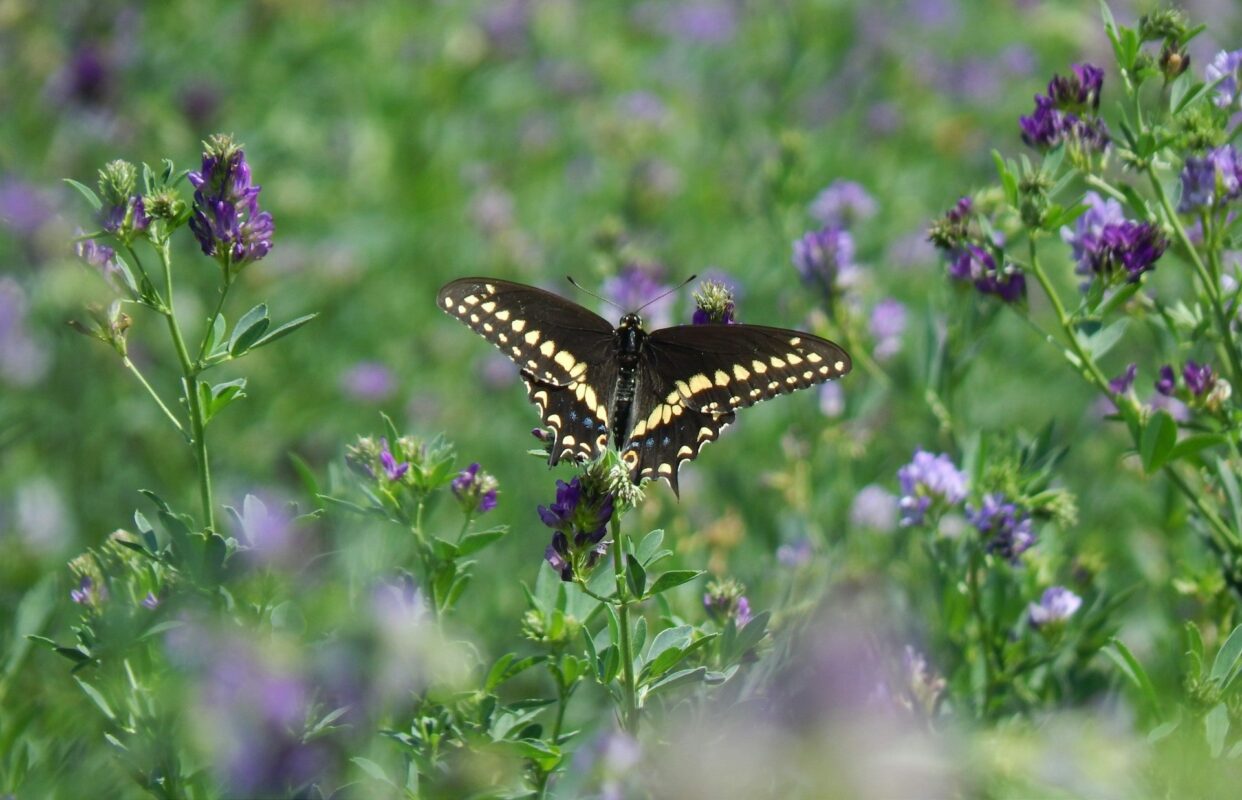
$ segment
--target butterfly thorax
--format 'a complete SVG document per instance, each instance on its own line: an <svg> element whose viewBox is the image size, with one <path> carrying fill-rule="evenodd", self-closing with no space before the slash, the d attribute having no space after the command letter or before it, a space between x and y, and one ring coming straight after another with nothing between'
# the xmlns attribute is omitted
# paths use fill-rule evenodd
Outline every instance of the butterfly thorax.
<svg viewBox="0 0 1242 800"><path fill-rule="evenodd" d="M648 335L642 328L641 318L636 313L629 313L622 318L615 332L615 340L618 368L618 380L614 399L612 419L617 422L613 429L614 442L619 449L630 427L629 421L636 388L636 377L637 367L644 342Z"/></svg>

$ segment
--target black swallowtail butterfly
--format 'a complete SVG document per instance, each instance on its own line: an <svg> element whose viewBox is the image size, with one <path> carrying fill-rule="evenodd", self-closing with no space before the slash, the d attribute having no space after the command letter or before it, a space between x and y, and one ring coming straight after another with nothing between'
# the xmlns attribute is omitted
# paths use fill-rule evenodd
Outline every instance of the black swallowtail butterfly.
<svg viewBox="0 0 1242 800"><path fill-rule="evenodd" d="M837 344L804 332L745 324L676 326L645 333L638 314L625 314L618 327L576 303L535 287L488 278L462 278L445 285L437 295L440 307L495 345L520 368L530 399L539 408L544 426L551 431L550 466L563 458L594 459L605 451L610 436L636 484L645 478L664 478L677 493L679 465L691 460L735 418L736 410L779 395L838 378L851 371L851 357Z"/></svg>

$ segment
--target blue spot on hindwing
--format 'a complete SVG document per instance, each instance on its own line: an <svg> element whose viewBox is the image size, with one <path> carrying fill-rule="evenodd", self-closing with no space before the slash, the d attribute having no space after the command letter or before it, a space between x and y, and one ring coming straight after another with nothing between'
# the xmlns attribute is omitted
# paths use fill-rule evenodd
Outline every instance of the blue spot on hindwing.
<svg viewBox="0 0 1242 800"><path fill-rule="evenodd" d="M645 440L644 445L647 449L653 448L655 444L654 438L650 437Z"/></svg>

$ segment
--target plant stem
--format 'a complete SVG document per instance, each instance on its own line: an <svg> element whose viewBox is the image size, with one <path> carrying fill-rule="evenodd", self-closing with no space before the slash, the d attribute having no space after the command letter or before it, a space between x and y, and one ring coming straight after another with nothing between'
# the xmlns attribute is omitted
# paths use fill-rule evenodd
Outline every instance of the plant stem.
<svg viewBox="0 0 1242 800"><path fill-rule="evenodd" d="M1111 396L1108 386L1108 380L1083 347L1081 342L1074 331L1069 317L1059 296L1039 262L1034 237L1028 240L1030 260L1030 267L1051 303L1058 319L1059 324L1068 344L1078 360L1080 369L1099 390Z"/></svg>
<svg viewBox="0 0 1242 800"><path fill-rule="evenodd" d="M205 529L214 531L215 523L209 460L205 437L205 422L198 391L197 370L190 357L176 317L173 289L171 265L167 241L155 245L163 267L167 296L165 316L183 377L182 383L191 425L191 440L193 444L199 469L199 485Z"/></svg>
<svg viewBox="0 0 1242 800"><path fill-rule="evenodd" d="M967 584L972 613L975 617L978 634L978 646L982 655L984 674L983 700L979 715L986 718L990 706L993 683L993 669L990 644L988 640L990 631L984 614L980 597L979 576L982 558L977 547L972 547L967 574Z"/></svg>
<svg viewBox="0 0 1242 800"><path fill-rule="evenodd" d="M636 701L636 692L631 638L630 634L628 588L625 573L623 553L624 543L620 522L620 514L614 514L611 523L613 538L613 556L618 598L617 604L620 630L620 640L619 645L623 671L623 692L625 699L622 720L624 730L632 736L637 736L639 719Z"/></svg>
<svg viewBox="0 0 1242 800"><path fill-rule="evenodd" d="M201 367L202 361L207 355L208 343L211 332L214 328L215 321L220 315L222 308L232 283L226 279L226 281L220 288L217 303L211 315L208 317L205 330L204 330L196 362Z"/></svg>
<svg viewBox="0 0 1242 800"><path fill-rule="evenodd" d="M1166 220L1173 228L1179 242L1188 255L1201 283L1214 313L1230 366L1230 376L1234 385L1242 385L1242 367L1229 320L1222 307L1219 283L1213 279L1207 267L1190 240L1184 226L1173 208L1153 168L1149 165L1146 171L1150 182L1163 210Z"/></svg>
<svg viewBox="0 0 1242 800"><path fill-rule="evenodd" d="M186 433L180 422L162 400L134 363L126 355L121 358L124 365L137 379L176 428L185 438L187 443L191 443L191 439Z"/></svg>

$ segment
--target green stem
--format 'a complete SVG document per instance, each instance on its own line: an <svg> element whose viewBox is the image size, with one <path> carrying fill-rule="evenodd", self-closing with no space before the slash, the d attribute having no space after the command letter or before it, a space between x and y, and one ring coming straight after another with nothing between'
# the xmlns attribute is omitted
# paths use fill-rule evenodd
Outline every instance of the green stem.
<svg viewBox="0 0 1242 800"><path fill-rule="evenodd" d="M231 286L231 282L226 277L226 281L220 288L217 303L212 313L208 318L206 327L203 333L199 350L196 361L199 369L202 369L202 364L203 360L207 355L209 337L214 327L215 321L219 317L229 290Z"/></svg>
<svg viewBox="0 0 1242 800"><path fill-rule="evenodd" d="M187 443L192 442L180 422L159 396L134 363L126 356L122 356L123 364L137 379L178 431L186 438Z"/></svg>
<svg viewBox="0 0 1242 800"><path fill-rule="evenodd" d="M1039 262L1035 240L1031 238L1028 242L1030 259L1030 267L1051 303L1058 320L1059 325L1069 346L1079 361L1079 366L1085 376L1101 391L1111 396L1111 392L1108 388L1108 381L1083 346L1073 329L1070 319L1058 294Z"/></svg>
<svg viewBox="0 0 1242 800"><path fill-rule="evenodd" d="M214 532L215 524L210 467L205 436L205 421L198 391L197 370L189 355L175 312L171 264L168 245L166 241L156 246L163 268L167 294L166 309L164 313L183 376L183 388L191 425L191 440L194 447L199 469L199 485L205 528Z"/></svg>
<svg viewBox="0 0 1242 800"><path fill-rule="evenodd" d="M625 702L622 718L623 729L632 736L637 736L639 720L636 699L636 691L631 638L630 634L628 588L625 574L623 553L624 543L620 522L620 514L614 514L611 523L613 538L613 556L618 598L617 603L620 632L620 654L623 670L623 691Z"/></svg>
<svg viewBox="0 0 1242 800"><path fill-rule="evenodd" d="M1169 464L1163 468L1166 474L1174 484L1209 524L1210 529L1216 534L1213 541L1226 552L1238 552L1238 542L1234 533L1215 511L1204 502L1201 492L1196 492L1174 468Z"/></svg>
<svg viewBox="0 0 1242 800"><path fill-rule="evenodd" d="M1172 206L1152 166L1148 166L1146 171L1150 182L1160 204L1167 222L1173 228L1179 243L1187 254L1202 285L1214 313L1229 363L1233 385L1242 385L1242 361L1240 361L1231 326L1222 306L1219 283L1213 280L1208 268L1191 242L1184 226Z"/></svg>
<svg viewBox="0 0 1242 800"><path fill-rule="evenodd" d="M983 701L979 716L986 717L990 708L993 685L993 669L989 636L989 628L983 611L980 594L979 579L982 558L977 547L972 547L967 574L967 584L972 613L975 617L978 637L977 644L982 655L984 674Z"/></svg>

